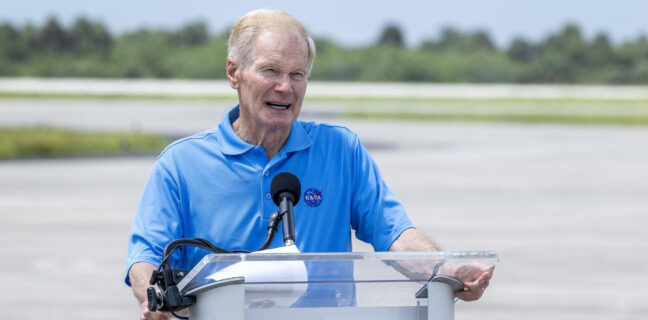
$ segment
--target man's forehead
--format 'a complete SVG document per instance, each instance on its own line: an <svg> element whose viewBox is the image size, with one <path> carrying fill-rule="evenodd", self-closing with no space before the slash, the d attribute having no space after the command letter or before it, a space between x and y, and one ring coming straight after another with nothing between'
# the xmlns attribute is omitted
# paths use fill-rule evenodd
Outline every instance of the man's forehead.
<svg viewBox="0 0 648 320"><path fill-rule="evenodd" d="M255 46L256 52L256 62L265 63L279 63L283 62L287 59L294 60L291 62L298 62L296 60L303 60L303 64L306 65L308 58L308 47L305 39L297 34L283 33L277 33L263 32L256 40Z"/></svg>
<svg viewBox="0 0 648 320"><path fill-rule="evenodd" d="M280 44L284 42L289 42L291 41L304 44L303 49L307 49L307 42L306 38L301 35L293 30L284 28L283 29L273 28L268 28L270 29L265 29L261 32L260 32L256 38L256 45L265 44Z"/></svg>

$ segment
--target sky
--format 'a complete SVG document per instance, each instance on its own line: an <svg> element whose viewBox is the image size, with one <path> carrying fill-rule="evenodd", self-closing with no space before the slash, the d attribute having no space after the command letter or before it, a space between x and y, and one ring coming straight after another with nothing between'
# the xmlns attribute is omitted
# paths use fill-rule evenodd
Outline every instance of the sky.
<svg viewBox="0 0 648 320"><path fill-rule="evenodd" d="M423 40L437 37L442 27L451 26L463 31L487 30L498 46L507 46L515 36L521 36L532 41L542 40L548 33L559 31L567 22L578 24L586 37L592 37L599 32L606 32L616 43L636 39L640 34L648 35L648 1L632 0L601 1L597 0L553 0L533 1L511 0L470 0L438 1L426 0L356 1L352 0L304 1L291 0L269 1L246 0L240 1L178 0L114 0L108 1L68 0L0 0L0 22L8 22L18 25L29 23L40 25L48 16L55 15L65 24L70 24L76 17L83 16L104 22L112 32L119 33L145 27L177 28L192 21L202 20L208 23L212 32L222 32L237 21L243 14L254 9L268 7L287 11L301 20L313 36L326 37L348 46L361 46L375 41L385 24L394 23L400 26L408 45L417 45Z"/></svg>

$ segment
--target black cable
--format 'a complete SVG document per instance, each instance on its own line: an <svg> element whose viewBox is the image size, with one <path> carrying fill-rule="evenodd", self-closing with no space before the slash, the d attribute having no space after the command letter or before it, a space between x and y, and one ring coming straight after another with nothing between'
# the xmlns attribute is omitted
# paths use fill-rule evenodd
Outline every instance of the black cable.
<svg viewBox="0 0 648 320"><path fill-rule="evenodd" d="M270 245L272 242L278 228L279 220L281 219L281 215L277 212L273 212L270 217L269 223L267 228L268 230L268 234L267 232L266 238L263 244L257 251L261 251L267 249Z"/></svg>
<svg viewBox="0 0 648 320"><path fill-rule="evenodd" d="M189 238L185 239L177 239L172 241L167 244L163 252L163 258L157 270L161 271L163 265L165 265L172 254L182 246L192 246L207 250L216 253L250 253L250 251L244 250L234 250L230 251L216 246L209 242L208 240L200 238ZM278 228L279 220L283 217L277 212L273 212L272 214L267 228L268 232L265 240L262 246L257 251L265 250L270 246Z"/></svg>
<svg viewBox="0 0 648 320"><path fill-rule="evenodd" d="M250 253L250 251L244 250L235 250L231 251L231 253Z"/></svg>
<svg viewBox="0 0 648 320"><path fill-rule="evenodd" d="M190 238L186 239L177 239L172 241L168 243L163 252L163 258L158 268L159 272L164 264L165 265L174 252L183 246L192 246L207 250L216 253L249 253L249 251L243 250L238 250L230 251L216 246L212 244L208 241L204 239L198 238Z"/></svg>
<svg viewBox="0 0 648 320"><path fill-rule="evenodd" d="M217 253L231 253L229 250L223 249L219 247L215 246L208 241L204 239L198 238L191 238L189 239L177 239L170 242L165 248L163 255L166 256L169 250L175 249L181 246L186 245L192 245L204 249Z"/></svg>
<svg viewBox="0 0 648 320"><path fill-rule="evenodd" d="M178 319L187 320L189 319L189 317L181 316L176 314L175 312L171 311L170 312L171 314Z"/></svg>
<svg viewBox="0 0 648 320"><path fill-rule="evenodd" d="M167 294L167 287L170 291L172 287L175 291L170 292L174 295L180 295L180 299L184 299L177 289L176 284L177 278L169 272L173 270L170 263L170 257L183 246L191 246L210 251L214 253L250 253L250 251L244 250L234 250L230 251L216 246L211 243L207 240L200 238L189 238L185 239L177 239L170 242L166 245L163 251L162 259L157 269L152 276L150 282L151 285L157 283L160 289ZM278 228L279 220L281 216L277 211L271 215L268 227L268 232L265 240L259 251L267 249L270 245ZM167 310L174 316L179 319L186 320L190 318L178 315L172 310ZM184 303L173 308L180 308L189 306L196 302L181 302Z"/></svg>

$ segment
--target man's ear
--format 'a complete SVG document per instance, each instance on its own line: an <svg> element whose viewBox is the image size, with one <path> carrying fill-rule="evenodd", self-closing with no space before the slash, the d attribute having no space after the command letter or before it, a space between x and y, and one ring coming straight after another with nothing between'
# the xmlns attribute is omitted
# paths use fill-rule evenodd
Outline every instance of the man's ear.
<svg viewBox="0 0 648 320"><path fill-rule="evenodd" d="M227 60L226 71L227 77L231 87L234 89L238 89L239 84L238 80L236 76L238 69L239 71L239 66L237 62L231 57L230 56Z"/></svg>

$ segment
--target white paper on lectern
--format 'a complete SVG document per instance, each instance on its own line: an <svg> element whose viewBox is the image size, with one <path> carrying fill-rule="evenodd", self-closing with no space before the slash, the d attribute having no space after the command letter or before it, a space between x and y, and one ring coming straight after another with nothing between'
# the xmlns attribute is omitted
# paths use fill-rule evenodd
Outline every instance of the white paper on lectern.
<svg viewBox="0 0 648 320"><path fill-rule="evenodd" d="M303 261L242 261L222 269L214 273L207 277L216 281L234 277L245 277L246 302L251 303L258 299L265 298L265 300L275 297L280 298L274 302L273 306L283 306L287 307L293 304L307 289L307 274L306 267ZM300 253L296 246L292 245L283 247L256 252L251 254L264 253ZM253 284L261 282L273 284Z"/></svg>

